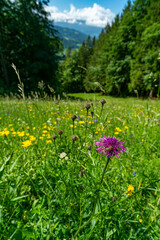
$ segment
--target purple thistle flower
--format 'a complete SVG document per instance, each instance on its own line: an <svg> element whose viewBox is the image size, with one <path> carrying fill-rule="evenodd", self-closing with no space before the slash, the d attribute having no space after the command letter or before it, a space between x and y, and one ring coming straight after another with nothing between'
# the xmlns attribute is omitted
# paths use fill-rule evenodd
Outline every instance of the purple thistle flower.
<svg viewBox="0 0 160 240"><path fill-rule="evenodd" d="M114 137L108 137L104 136L104 137L99 139L100 141L101 142L96 142L96 146L100 146L98 147L100 148L96 149L100 154L104 154L105 156L110 158L114 156L114 155L118 157L122 153L120 152L126 151L126 149L123 145L124 142L119 141Z"/></svg>

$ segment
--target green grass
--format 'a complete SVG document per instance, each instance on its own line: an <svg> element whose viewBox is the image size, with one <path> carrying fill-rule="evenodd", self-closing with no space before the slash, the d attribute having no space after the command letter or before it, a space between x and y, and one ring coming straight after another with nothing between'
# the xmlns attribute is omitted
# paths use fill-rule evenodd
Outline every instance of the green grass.
<svg viewBox="0 0 160 240"><path fill-rule="evenodd" d="M100 99L104 98L109 101L113 101L113 99L115 103L116 101L121 102L127 102L125 101L134 102L135 100L138 101L139 99L141 103L142 100L137 98L138 97L130 97L122 98L118 97L104 96L102 94L98 93L68 93L67 95L69 98L81 100L100 101L98 100L102 100ZM143 99L143 102L146 101L151 101L153 100Z"/></svg>
<svg viewBox="0 0 160 240"><path fill-rule="evenodd" d="M97 94L70 94L70 96L84 99L84 101L77 100L73 101L68 100L52 101L28 100L24 101L0 99L0 106L0 220L0 239L50 239L81 239L116 239L145 239L160 239L160 178L159 174L160 158L160 101L154 101L105 97L107 101L103 108L99 101L102 97ZM100 183L107 158L97 152L95 144L103 135L114 136L121 141L125 141L126 152L122 153L118 158L114 156L109 162L102 183ZM126 195L129 184L133 186L134 190L131 195ZM91 100L93 104L87 113L85 106ZM74 122L71 118L72 114L76 114L77 118ZM73 134L79 137L76 141L72 141ZM63 131L62 136L58 135L59 129ZM56 140L52 138L53 134L57 135Z"/></svg>

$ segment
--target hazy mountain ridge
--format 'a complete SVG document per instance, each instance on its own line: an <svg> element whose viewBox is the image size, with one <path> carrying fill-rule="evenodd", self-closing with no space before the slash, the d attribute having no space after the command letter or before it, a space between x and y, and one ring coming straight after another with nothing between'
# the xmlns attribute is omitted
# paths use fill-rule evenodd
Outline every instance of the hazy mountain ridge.
<svg viewBox="0 0 160 240"><path fill-rule="evenodd" d="M102 28L94 26L90 26L85 24L85 21L81 21L80 23L76 23L60 22L54 22L55 25L58 26L71 29L75 29L75 30L85 34L88 36L89 34L92 38L93 37L95 36L97 39L102 30Z"/></svg>
<svg viewBox="0 0 160 240"><path fill-rule="evenodd" d="M64 45L64 48L67 48L69 46L73 49L78 48L82 43L84 41L87 39L87 35L81 32L74 29L66 28L68 27L63 27L55 25L55 29L59 32L59 36L61 39Z"/></svg>

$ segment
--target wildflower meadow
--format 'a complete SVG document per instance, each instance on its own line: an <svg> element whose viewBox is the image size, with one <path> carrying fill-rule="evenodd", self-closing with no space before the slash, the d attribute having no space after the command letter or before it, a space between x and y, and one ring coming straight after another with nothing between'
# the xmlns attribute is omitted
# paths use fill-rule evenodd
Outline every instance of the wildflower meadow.
<svg viewBox="0 0 160 240"><path fill-rule="evenodd" d="M56 98L48 100L34 99L12 99L4 98L0 100L0 235L0 239L9 240L31 239L80 240L102 240L106 239L123 240L133 239L156 240L160 239L160 102L156 100L123 99L104 97L93 94L86 95L86 100L73 100Z"/></svg>

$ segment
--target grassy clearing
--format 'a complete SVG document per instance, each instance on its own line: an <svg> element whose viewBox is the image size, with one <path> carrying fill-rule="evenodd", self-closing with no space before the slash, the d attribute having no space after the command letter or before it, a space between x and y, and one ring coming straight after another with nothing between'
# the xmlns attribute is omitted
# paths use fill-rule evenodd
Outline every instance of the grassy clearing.
<svg viewBox="0 0 160 240"><path fill-rule="evenodd" d="M130 102L133 102L133 105L135 100L137 101L137 99L133 97L123 98L118 97L102 96L101 94L97 93L71 93L66 95L69 96L67 97L78 100L93 101L100 101L103 97L110 102L114 101L114 103L119 102L125 102L126 100ZM141 100L140 101L141 103Z"/></svg>
<svg viewBox="0 0 160 240"><path fill-rule="evenodd" d="M51 101L11 101L1 99L0 104L0 216L0 239L76 239L160 239L160 178L159 174L160 158L160 101L144 101L129 99L120 99L106 98L107 102L103 107L99 101L102 96L84 95L88 99L92 98L93 105L87 111L86 106L91 101L71 101L67 100ZM109 162L102 183L101 181L107 158L97 152L95 144L104 135L113 136L121 141L125 141L126 152L122 153L118 158L114 156ZM72 114L76 114L77 118L73 120Z"/></svg>

